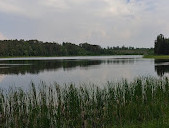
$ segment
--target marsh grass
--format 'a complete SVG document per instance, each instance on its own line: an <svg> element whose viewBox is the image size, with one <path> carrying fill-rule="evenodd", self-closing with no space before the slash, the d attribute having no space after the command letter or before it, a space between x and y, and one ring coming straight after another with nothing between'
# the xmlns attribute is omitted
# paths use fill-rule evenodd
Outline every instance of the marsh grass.
<svg viewBox="0 0 169 128"><path fill-rule="evenodd" d="M105 87L100 88L96 86L82 86L78 87L72 84L68 86L62 87L56 84L49 86L42 82L38 87L32 84L29 90L25 91L21 89L17 88L11 88L7 90L1 89L0 92L0 127L9 128L56 128L54 127L61 128L100 128L125 127L132 126L139 127L148 125L152 126L155 124L169 126L168 119L169 121L169 82L168 78L159 78L159 79L152 77L140 77L130 82L124 80L115 83L113 82L108 82Z"/></svg>

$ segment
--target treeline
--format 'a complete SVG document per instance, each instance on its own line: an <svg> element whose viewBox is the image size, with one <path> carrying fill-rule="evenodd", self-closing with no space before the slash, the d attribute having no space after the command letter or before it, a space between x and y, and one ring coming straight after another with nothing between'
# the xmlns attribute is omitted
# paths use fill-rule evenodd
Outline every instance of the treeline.
<svg viewBox="0 0 169 128"><path fill-rule="evenodd" d="M161 35L158 35L156 41L155 39L154 53L158 55L169 55L169 38L165 38L163 34L159 34Z"/></svg>
<svg viewBox="0 0 169 128"><path fill-rule="evenodd" d="M146 48L142 48L126 47L125 46L119 47L112 47L102 48L102 47L98 45L94 45L86 43L82 43L78 45L68 42L64 42L61 44L59 44L55 42L44 42L36 40L0 40L0 55L1 57L6 56L74 56L97 55L129 55L133 54L135 55L148 54L154 51L153 50L153 49Z"/></svg>

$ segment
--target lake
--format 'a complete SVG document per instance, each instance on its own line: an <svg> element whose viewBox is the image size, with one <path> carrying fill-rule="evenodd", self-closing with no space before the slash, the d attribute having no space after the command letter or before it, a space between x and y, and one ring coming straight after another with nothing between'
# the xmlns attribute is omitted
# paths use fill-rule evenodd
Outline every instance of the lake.
<svg viewBox="0 0 169 128"><path fill-rule="evenodd" d="M117 81L123 79L132 80L136 77L141 76L149 76L149 75L157 77L168 76L169 68L169 60L163 60L145 59L140 56L86 56L82 57L42 57L20 58L0 58L0 87L5 88L10 86L23 87L28 87L32 81L37 84L43 81L48 84L51 84L55 82L62 85L71 83L80 84L85 84L83 83L92 84L90 83L102 85L110 81Z"/></svg>

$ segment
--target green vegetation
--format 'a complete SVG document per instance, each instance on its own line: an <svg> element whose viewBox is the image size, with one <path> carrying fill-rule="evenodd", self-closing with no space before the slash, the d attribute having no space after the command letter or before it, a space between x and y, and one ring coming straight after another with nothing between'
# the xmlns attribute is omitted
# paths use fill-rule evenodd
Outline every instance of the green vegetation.
<svg viewBox="0 0 169 128"><path fill-rule="evenodd" d="M161 59L169 59L169 55L144 55L143 58L148 58Z"/></svg>
<svg viewBox="0 0 169 128"><path fill-rule="evenodd" d="M0 40L0 57L7 57L26 56L26 57L33 56L76 56L95 55L139 55L148 54L153 52L153 49L145 48L123 47L125 46L119 47L114 47L100 48L102 47L98 45L94 45L86 43L82 43L78 45L67 42L66 43L64 42L61 44L59 44L55 42L44 42L36 40L27 40L29 41L21 40Z"/></svg>
<svg viewBox="0 0 169 128"><path fill-rule="evenodd" d="M155 39L154 53L154 54L159 55L169 55L169 38L164 38L164 37L161 33L159 36L158 34L156 41Z"/></svg>
<svg viewBox="0 0 169 128"><path fill-rule="evenodd" d="M161 59L169 59L169 38L165 38L163 34L161 34L157 36L157 38L154 43L154 53L149 54L145 55L144 54L144 58L148 58Z"/></svg>
<svg viewBox="0 0 169 128"><path fill-rule="evenodd" d="M166 78L140 77L130 82L124 80L116 83L108 82L106 86L101 87L93 86L78 86L72 85L61 87L56 84L52 86L48 86L43 83L41 83L39 87L36 86L32 83L30 90L26 91L16 88L12 88L7 90L1 89L0 94L0 127L15 128L33 128L51 128L55 127L60 128L68 127L85 128L99 128L106 127L104 128L123 127L169 127L169 80Z"/></svg>

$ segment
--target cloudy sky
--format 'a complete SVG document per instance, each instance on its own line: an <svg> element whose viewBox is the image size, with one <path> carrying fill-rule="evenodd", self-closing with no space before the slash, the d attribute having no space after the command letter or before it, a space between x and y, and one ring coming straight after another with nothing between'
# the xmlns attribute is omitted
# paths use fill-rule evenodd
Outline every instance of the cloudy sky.
<svg viewBox="0 0 169 128"><path fill-rule="evenodd" d="M0 39L37 39L43 41L54 41L59 43L66 42L70 42L78 44L85 42L101 45L102 47L111 46L123 45L127 46L144 47L153 47L156 36L161 33L168 37L169 37L169 0L0 0Z"/></svg>

